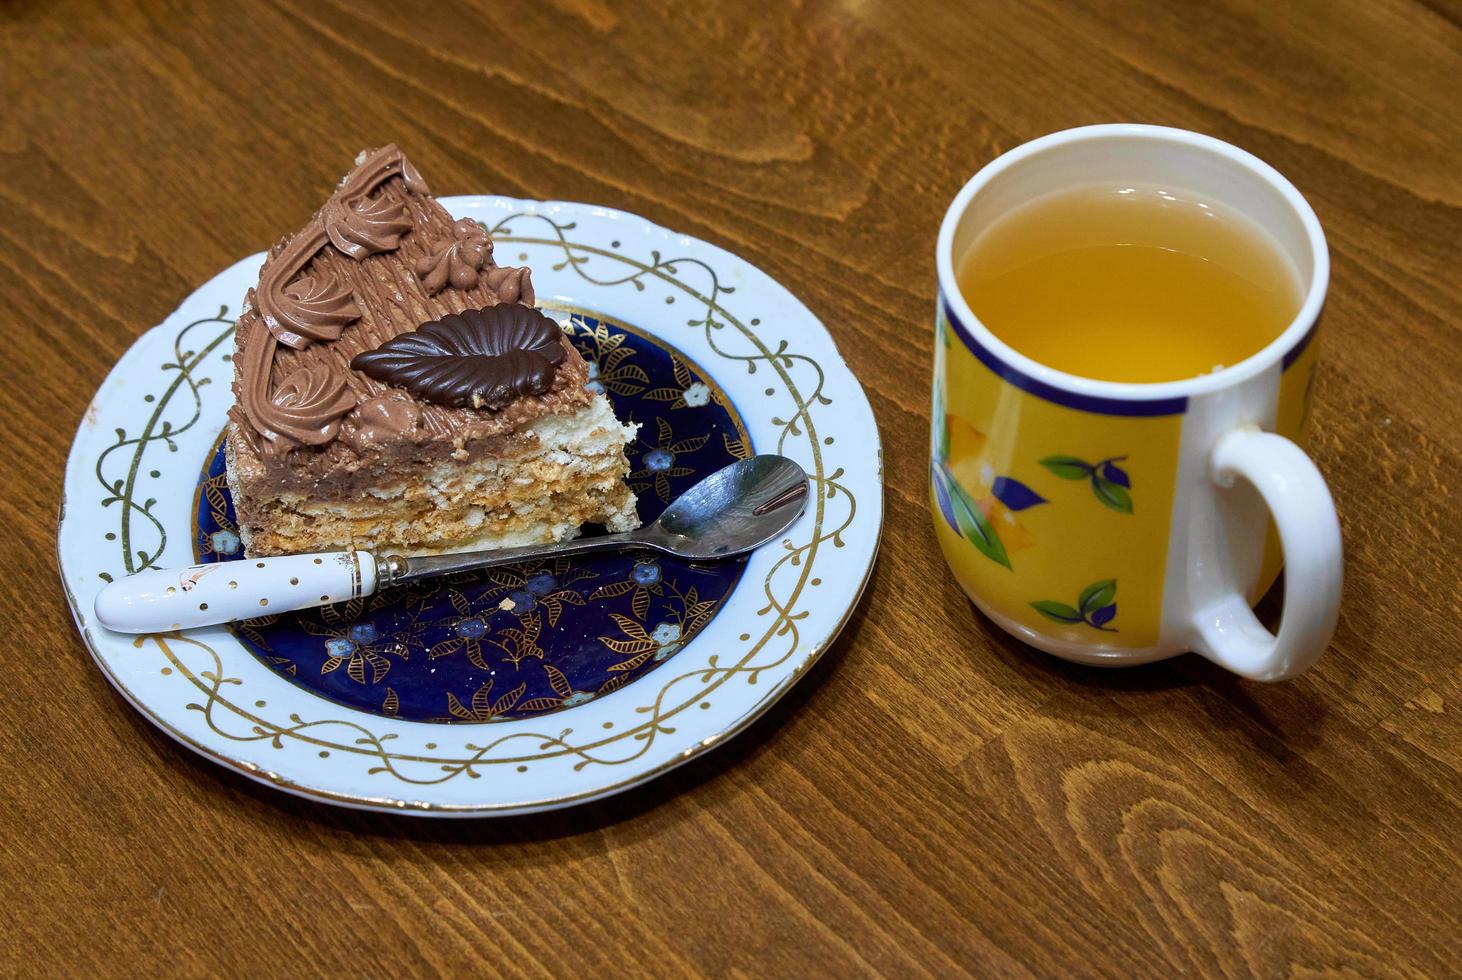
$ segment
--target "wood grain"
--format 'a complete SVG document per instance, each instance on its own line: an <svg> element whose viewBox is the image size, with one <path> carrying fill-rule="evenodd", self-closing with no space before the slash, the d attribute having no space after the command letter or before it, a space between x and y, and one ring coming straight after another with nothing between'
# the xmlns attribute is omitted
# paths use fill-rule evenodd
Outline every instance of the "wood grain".
<svg viewBox="0 0 1462 980"><path fill-rule="evenodd" d="M1462 965L1462 885L1456 837L1462 789L1462 609L1456 529L1462 522L1462 244L1462 16L1447 1L1130 3L1122 0L815 0L796 4L490 0L409 3L114 4L12 0L0 6L0 260L0 408L7 423L0 520L9 661L0 695L0 881L6 895L0 966L6 973L388 973L862 975L1449 975ZM396 140L443 193L489 192L607 203L717 243L772 271L826 321L871 396L886 446L888 519L882 555L860 612L811 676L747 735L644 789L604 803L535 819L433 824L327 809L253 785L181 751L128 708L90 664L55 584L54 517L67 447L91 392L131 341L213 273L301 224L359 147ZM971 610L939 563L924 500L934 228L958 185L994 154L1053 129L1110 119L1201 129L1255 151L1293 179L1320 212L1335 257L1312 447L1338 498L1349 552L1344 613L1334 646L1307 677L1269 688L1237 680L1192 657L1115 674L1058 663L1003 637Z"/></svg>

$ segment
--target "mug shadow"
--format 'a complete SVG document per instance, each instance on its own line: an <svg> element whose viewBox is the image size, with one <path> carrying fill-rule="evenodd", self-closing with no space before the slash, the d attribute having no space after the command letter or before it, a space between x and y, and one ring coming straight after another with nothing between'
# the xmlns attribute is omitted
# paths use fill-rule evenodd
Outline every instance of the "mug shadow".
<svg viewBox="0 0 1462 980"><path fill-rule="evenodd" d="M1318 743L1320 723L1330 712L1313 687L1289 681L1269 683L1245 679L1193 652L1143 665L1123 667L1100 667L1070 662L1038 650L1005 632L969 602L970 615L996 655L1012 669L1031 680L1061 688L1068 694L1118 699L1119 705L1137 715L1150 695L1155 700L1186 689L1195 689L1192 699L1203 713L1193 719L1212 748L1229 751L1236 759L1255 752L1292 770L1303 753ZM1283 576L1256 605L1256 614L1268 629L1277 629L1283 602Z"/></svg>
<svg viewBox="0 0 1462 980"><path fill-rule="evenodd" d="M581 836L636 821L631 840L657 835L664 825L653 817L673 798L714 783L728 771L745 764L767 751L798 715L802 713L858 637L867 617L860 605L832 645L822 653L808 672L746 729L719 746L643 784L604 799L544 812L516 816L430 817L354 809L306 799L249 778L178 745L125 704L130 724L155 747L157 762L192 782L213 784L231 795L235 813L245 809L252 819L269 823L281 815L313 825L327 845L334 836L367 836L433 843L472 845L510 845Z"/></svg>

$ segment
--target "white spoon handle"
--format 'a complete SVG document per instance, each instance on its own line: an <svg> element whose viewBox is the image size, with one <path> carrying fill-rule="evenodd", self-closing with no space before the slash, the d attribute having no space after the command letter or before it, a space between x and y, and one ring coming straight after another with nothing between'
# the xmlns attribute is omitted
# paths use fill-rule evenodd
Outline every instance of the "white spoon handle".
<svg viewBox="0 0 1462 980"><path fill-rule="evenodd" d="M353 551L244 560L142 572L106 585L97 596L94 609L99 622L108 629L128 633L162 632L241 620L347 600L374 593L377 585L377 562L369 552Z"/></svg>

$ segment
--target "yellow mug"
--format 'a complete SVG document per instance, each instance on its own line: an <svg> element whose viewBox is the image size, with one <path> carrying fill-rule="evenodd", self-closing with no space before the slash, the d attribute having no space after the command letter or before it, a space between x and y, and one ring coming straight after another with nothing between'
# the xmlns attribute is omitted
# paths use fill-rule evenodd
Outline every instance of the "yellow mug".
<svg viewBox="0 0 1462 980"><path fill-rule="evenodd" d="M1314 211L1290 182L1256 157L1219 140L1182 130L1142 125L1101 125L1059 132L1020 146L982 168L957 195L944 218L936 248L939 286L932 413L931 504L938 540L955 577L981 611L1002 628L1040 650L1098 666L1140 664L1192 650L1246 677L1278 681L1306 669L1327 646L1337 621L1342 579L1340 530L1331 495L1304 450L1317 354L1316 329L1328 282L1329 251ZM1257 222L1278 242L1305 281L1304 302L1291 325L1266 348L1238 364L1189 380L1150 384L1105 382L1054 370L1014 351L977 320L958 289L955 269L978 235L1000 216L1038 196L1086 184L1123 180L1181 187L1225 203ZM1277 577L1282 563L1288 570L1281 626L1271 635L1250 609Z"/></svg>

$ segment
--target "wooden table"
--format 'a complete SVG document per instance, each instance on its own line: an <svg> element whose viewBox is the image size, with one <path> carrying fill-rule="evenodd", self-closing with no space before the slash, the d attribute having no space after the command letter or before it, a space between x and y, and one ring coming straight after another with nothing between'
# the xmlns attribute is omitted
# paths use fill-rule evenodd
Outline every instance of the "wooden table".
<svg viewBox="0 0 1462 980"><path fill-rule="evenodd" d="M0 307L5 457L0 515L10 659L0 696L5 775L0 797L0 968L7 972L406 972L810 974L1280 974L1299 971L1437 976L1462 969L1462 878L1457 861L1462 752L1462 622L1456 530L1462 519L1462 291L1460 9L1450 0L1171 4L829 0L803 5L511 0L365 6L342 2L117 5L17 2L0 5ZM75 634L55 577L54 518L67 447L89 396L127 345L213 273L301 224L360 147L396 140L444 193L483 192L601 202L720 244L774 273L826 321L870 395L885 440L888 515L881 559L859 612L813 673L747 735L642 789L597 805L529 819L437 822L338 811L263 788L194 757L151 728L108 687ZM1254 151L1295 180L1325 222L1334 262L1312 448L1338 499L1348 547L1344 613L1333 647L1307 677L1274 687L1240 681L1193 657L1118 673L1068 666L1011 642L971 610L939 561L925 502L934 229L955 189L995 154L1050 130L1109 120L1151 121L1205 131Z"/></svg>

